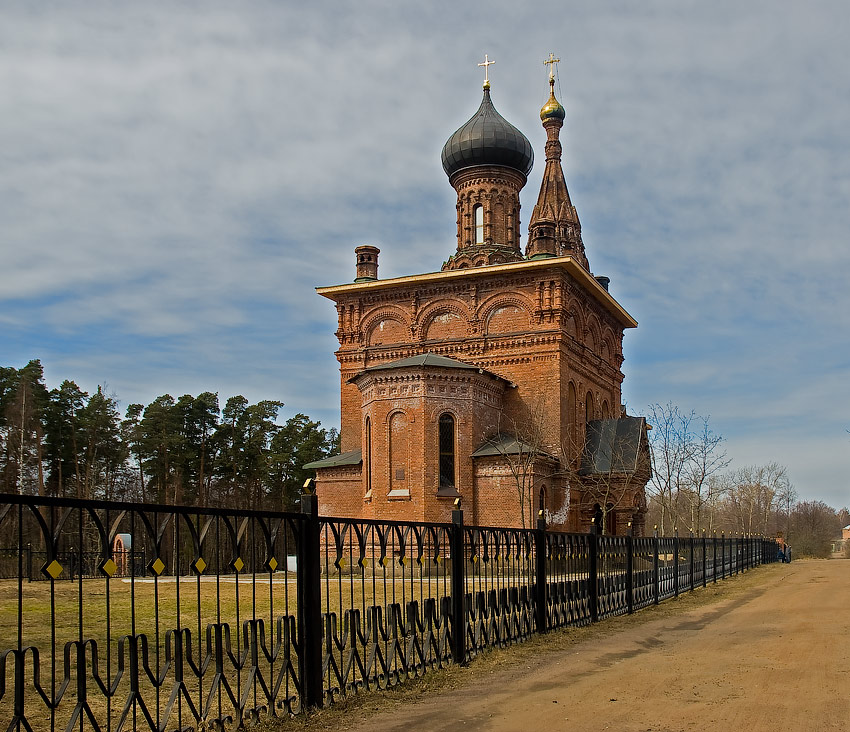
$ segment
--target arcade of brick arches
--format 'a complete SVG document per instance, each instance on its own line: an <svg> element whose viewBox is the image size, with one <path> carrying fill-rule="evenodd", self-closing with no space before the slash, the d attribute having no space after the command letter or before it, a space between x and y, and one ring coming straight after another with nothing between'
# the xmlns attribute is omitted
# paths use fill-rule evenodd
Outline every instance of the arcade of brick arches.
<svg viewBox="0 0 850 732"><path fill-rule="evenodd" d="M441 163L457 196L457 245L439 272L379 280L377 247L356 247L356 277L352 283L316 289L337 305L341 389L341 453L306 466L314 469L321 514L340 517L445 522L459 498L468 523L490 526L529 526L541 515L555 530L588 531L595 522L604 533L642 535L646 510L644 489L651 472L645 419L627 415L621 403L623 333L638 324L608 291L608 278L592 274L562 168L560 135L566 112L555 96L554 57L550 56L550 97L539 113L545 133L545 172L530 219L525 250L520 245L520 194L534 161L533 147L526 137L495 110L486 73L480 108L444 144Z"/></svg>

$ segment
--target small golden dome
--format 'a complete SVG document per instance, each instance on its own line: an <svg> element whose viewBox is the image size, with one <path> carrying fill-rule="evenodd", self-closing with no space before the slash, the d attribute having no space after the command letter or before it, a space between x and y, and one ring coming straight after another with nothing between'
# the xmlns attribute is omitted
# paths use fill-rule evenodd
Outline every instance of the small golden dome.
<svg viewBox="0 0 850 732"><path fill-rule="evenodd" d="M553 118L563 120L565 119L565 108L556 100L554 93L554 80L550 78L550 96L549 98L540 111L540 116L541 120L551 119Z"/></svg>

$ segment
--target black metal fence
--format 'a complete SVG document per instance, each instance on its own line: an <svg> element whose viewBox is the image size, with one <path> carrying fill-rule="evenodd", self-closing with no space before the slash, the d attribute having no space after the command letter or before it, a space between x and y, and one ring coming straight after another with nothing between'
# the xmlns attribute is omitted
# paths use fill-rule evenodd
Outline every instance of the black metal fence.
<svg viewBox="0 0 850 732"><path fill-rule="evenodd" d="M0 725L7 730L181 730L240 727L264 716L288 716L363 690L388 687L452 663L464 663L483 651L523 641L533 634L630 612L776 558L776 543L758 537L638 538L548 532L541 521L535 530L465 526L459 510L449 524L378 521L318 517L316 496L305 496L302 513L258 512L0 495L0 577L0 677Z"/></svg>

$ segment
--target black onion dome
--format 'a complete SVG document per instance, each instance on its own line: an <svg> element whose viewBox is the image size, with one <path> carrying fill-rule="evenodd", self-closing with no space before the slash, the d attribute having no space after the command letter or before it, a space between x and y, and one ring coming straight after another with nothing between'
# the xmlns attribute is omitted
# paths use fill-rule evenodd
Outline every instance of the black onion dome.
<svg viewBox="0 0 850 732"><path fill-rule="evenodd" d="M497 112L490 99L489 88L485 87L483 100L477 112L447 140L444 146L441 157L444 170L449 177L463 168L482 165L497 165L512 168L527 176L533 165L533 149L527 138Z"/></svg>

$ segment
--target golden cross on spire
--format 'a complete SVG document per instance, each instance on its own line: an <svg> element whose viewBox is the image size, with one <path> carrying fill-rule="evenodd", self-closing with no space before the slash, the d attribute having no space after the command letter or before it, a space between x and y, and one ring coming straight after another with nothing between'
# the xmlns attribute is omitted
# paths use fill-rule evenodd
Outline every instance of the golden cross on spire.
<svg viewBox="0 0 850 732"><path fill-rule="evenodd" d="M484 87L489 89L489 77L488 73L489 69L488 70L489 65L495 64L495 61L490 61L487 54L485 54L485 62L477 64L480 68L482 65L485 69L485 78Z"/></svg>
<svg viewBox="0 0 850 732"><path fill-rule="evenodd" d="M554 64L559 63L561 59L555 58L554 53L550 52L548 60L544 60L544 65L550 65L550 71L549 75L551 80L555 79L554 78Z"/></svg>

